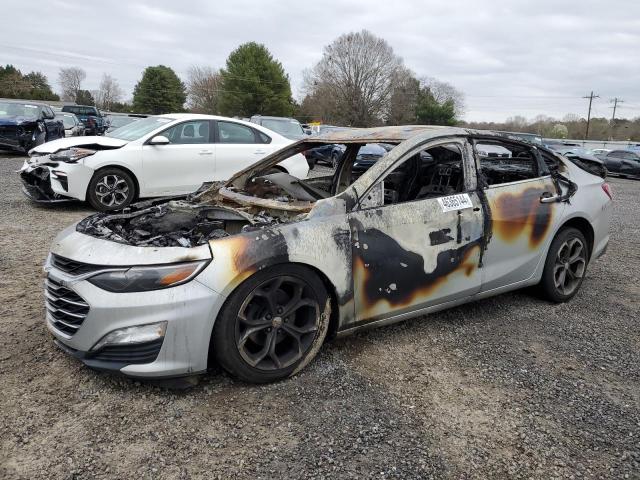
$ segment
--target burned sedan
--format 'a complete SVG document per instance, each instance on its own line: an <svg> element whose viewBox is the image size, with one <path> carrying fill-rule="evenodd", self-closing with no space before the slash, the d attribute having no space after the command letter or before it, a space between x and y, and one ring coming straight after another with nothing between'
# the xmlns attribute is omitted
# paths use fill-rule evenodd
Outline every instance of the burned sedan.
<svg viewBox="0 0 640 480"><path fill-rule="evenodd" d="M420 315L534 284L547 299L559 303L573 298L583 282L589 262L606 252L612 195L607 184L545 148L485 132L455 128L411 126L348 130L320 135L289 145L235 175L232 179L185 198L140 203L116 213L97 213L60 233L46 262L46 324L60 347L89 366L137 377L177 377L204 372L215 361L232 375L247 382L271 382L297 373L313 358L326 339ZM345 144L346 150L334 175L303 180L271 167L309 148L336 143ZM361 145L378 143L397 145L354 181L352 168ZM478 143L508 149L508 157L490 157L477 154Z"/></svg>

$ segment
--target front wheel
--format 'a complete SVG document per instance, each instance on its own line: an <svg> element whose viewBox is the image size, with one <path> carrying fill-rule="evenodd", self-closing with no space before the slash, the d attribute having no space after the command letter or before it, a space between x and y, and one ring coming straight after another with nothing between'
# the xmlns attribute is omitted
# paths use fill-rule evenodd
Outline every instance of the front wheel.
<svg viewBox="0 0 640 480"><path fill-rule="evenodd" d="M240 380L252 383L266 383L286 378L303 368L316 354L325 338L328 328L328 319L325 311L328 299L328 295L323 283L311 269L298 265L279 265L267 270L260 270L237 288L228 299L215 323L212 341L217 362L229 373Z"/></svg>
<svg viewBox="0 0 640 480"><path fill-rule="evenodd" d="M572 298L578 291L584 279L589 259L588 245L584 236L579 230L569 227L561 230L552 241L547 257L540 285L543 296L551 301L559 303L565 302Z"/></svg>
<svg viewBox="0 0 640 480"><path fill-rule="evenodd" d="M106 168L95 173L89 184L87 195L88 200L92 207L99 211L106 211L122 209L128 206L133 200L135 196L135 184L130 174L118 168Z"/></svg>

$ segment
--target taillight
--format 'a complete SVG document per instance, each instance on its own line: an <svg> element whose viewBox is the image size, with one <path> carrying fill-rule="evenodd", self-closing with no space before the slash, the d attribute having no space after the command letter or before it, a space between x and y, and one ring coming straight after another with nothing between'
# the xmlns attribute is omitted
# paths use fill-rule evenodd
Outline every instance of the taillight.
<svg viewBox="0 0 640 480"><path fill-rule="evenodd" d="M610 185L607 183L603 183L601 186L603 190L611 200L613 199L612 195L612 191Z"/></svg>

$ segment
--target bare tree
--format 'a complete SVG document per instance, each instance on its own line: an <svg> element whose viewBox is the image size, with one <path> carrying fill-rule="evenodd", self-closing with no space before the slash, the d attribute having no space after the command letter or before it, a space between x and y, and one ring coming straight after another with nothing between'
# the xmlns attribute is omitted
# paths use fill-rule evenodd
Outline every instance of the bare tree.
<svg viewBox="0 0 640 480"><path fill-rule="evenodd" d="M66 101L75 101L78 92L81 88L82 81L87 77L85 71L78 67L69 67L67 68L61 68L59 74L59 83L62 89L62 99Z"/></svg>
<svg viewBox="0 0 640 480"><path fill-rule="evenodd" d="M390 45L383 39L377 37L365 30L360 32L343 34L331 44L325 47L322 58L307 75L305 85L308 95L320 89L328 94L337 107L336 113L344 124L354 126L368 126L381 123L387 115L396 77L403 64L403 60L394 53Z"/></svg>
<svg viewBox="0 0 640 480"><path fill-rule="evenodd" d="M102 109L109 110L113 104L121 101L123 94L123 92L116 79L105 73L102 78L98 91L94 95L97 106Z"/></svg>
<svg viewBox="0 0 640 480"><path fill-rule="evenodd" d="M219 114L219 95L221 84L221 78L219 70L205 66L193 66L188 70L187 91L187 104L190 110L198 113Z"/></svg>
<svg viewBox="0 0 640 480"><path fill-rule="evenodd" d="M412 71L404 67L400 67L396 73L393 80L393 87L389 103L389 108L386 120L389 125L398 125L415 123L416 115L417 102L420 91L420 83L416 78Z"/></svg>

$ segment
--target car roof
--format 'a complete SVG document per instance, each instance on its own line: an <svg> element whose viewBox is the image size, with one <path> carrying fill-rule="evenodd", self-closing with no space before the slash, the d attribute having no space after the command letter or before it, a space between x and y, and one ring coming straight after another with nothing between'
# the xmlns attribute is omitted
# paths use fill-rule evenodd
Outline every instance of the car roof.
<svg viewBox="0 0 640 480"><path fill-rule="evenodd" d="M291 117L273 116L261 115L253 115L251 118L273 119L280 120L293 120L297 122L297 120L295 118Z"/></svg>
<svg viewBox="0 0 640 480"><path fill-rule="evenodd" d="M426 138L451 135L464 135L468 133L465 129L453 127L432 126L418 125L406 125L402 126L390 126L367 128L349 128L341 130L333 130L310 137L306 140L310 142L327 143L360 143L401 142L416 136L423 136Z"/></svg>

